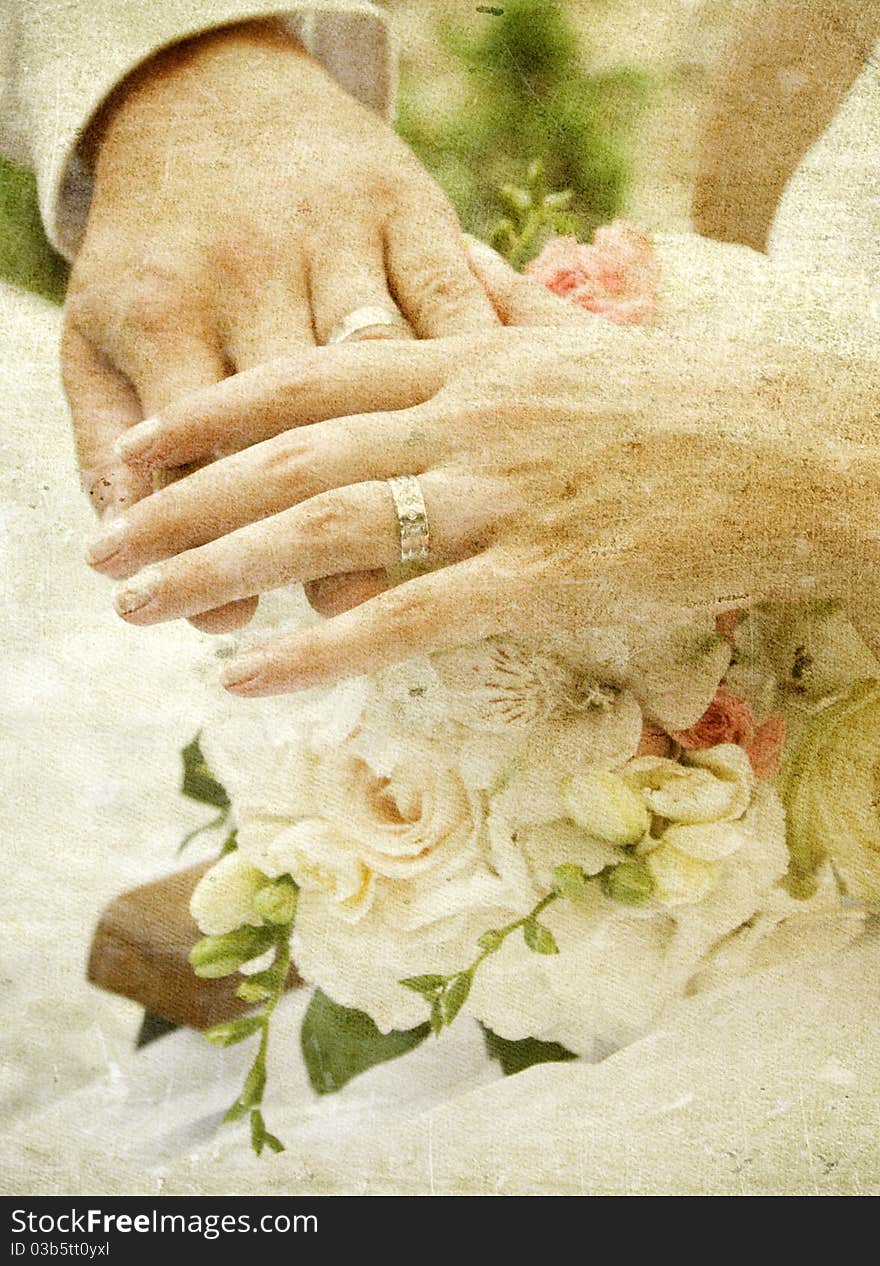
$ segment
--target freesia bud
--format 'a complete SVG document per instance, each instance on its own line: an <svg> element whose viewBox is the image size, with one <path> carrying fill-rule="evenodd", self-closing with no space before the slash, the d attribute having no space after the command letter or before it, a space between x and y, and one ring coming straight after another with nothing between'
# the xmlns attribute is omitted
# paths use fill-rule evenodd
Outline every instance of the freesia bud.
<svg viewBox="0 0 880 1266"><path fill-rule="evenodd" d="M635 845L649 829L649 815L644 799L618 775L604 770L592 770L575 775L563 783L562 798L566 811L571 819L591 836L615 846Z"/></svg>

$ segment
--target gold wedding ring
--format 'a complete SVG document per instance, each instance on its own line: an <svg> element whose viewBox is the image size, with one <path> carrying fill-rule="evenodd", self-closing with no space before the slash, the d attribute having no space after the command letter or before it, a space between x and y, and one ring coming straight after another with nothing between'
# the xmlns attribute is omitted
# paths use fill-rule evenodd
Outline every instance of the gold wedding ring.
<svg viewBox="0 0 880 1266"><path fill-rule="evenodd" d="M429 557L430 539L428 518L422 491L417 477L407 475L389 478L387 482L393 501L399 525L400 555L401 562L424 561Z"/></svg>
<svg viewBox="0 0 880 1266"><path fill-rule="evenodd" d="M350 312L340 319L332 329L326 340L327 345L337 344L352 340L374 338L405 337L411 335L410 326L397 310L377 305L365 305Z"/></svg>

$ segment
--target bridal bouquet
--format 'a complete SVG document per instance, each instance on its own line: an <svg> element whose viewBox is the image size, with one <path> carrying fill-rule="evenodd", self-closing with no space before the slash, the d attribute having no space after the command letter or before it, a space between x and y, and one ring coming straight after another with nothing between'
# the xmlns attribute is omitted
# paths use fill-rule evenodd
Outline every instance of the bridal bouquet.
<svg viewBox="0 0 880 1266"><path fill-rule="evenodd" d="M202 740L206 759L228 795L234 829L224 854L199 882L191 907L204 937L191 954L196 972L209 977L243 973L238 995L257 1009L207 1033L217 1044L259 1039L256 1058L229 1118L250 1116L254 1149L282 1147L262 1118L269 1022L292 963L316 990L303 1025L302 1050L316 1091L335 1091L361 1069L401 1054L465 1016L483 1024L490 1052L510 1071L540 1060L600 1056L644 1032L672 1001L793 957L821 956L858 934L864 905L880 900L880 832L874 807L880 724L880 668L837 607L758 609L666 627L582 628L577 638L537 629L534 642L497 639L406 663L303 700L262 701L255 710L209 727ZM649 240L627 225L613 225L587 247L566 236L550 241L529 268L537 280L601 316L623 322L649 321L656 311L659 276ZM516 252L533 219L504 230Z"/></svg>
<svg viewBox="0 0 880 1266"><path fill-rule="evenodd" d="M219 725L203 739L208 759L230 792L236 844L200 880L191 907L205 938L192 953L195 969L208 977L243 971L240 996L264 1009L208 1033L220 1044L260 1035L259 1057L231 1116L255 1113L255 1146L278 1144L261 1122L268 1022L293 958L302 977L319 988L303 1026L303 1049L316 1090L335 1090L363 1067L398 1055L466 1014L485 1025L498 1056L518 1068L534 1059L600 1055L643 1033L673 1000L795 956L822 955L857 934L863 916L844 895L869 904L880 899L880 835L874 805L880 707L880 669L836 607L755 612L717 631L699 622L641 639L627 630L585 630L576 645L496 640L419 660L338 686L296 710L268 708L247 724Z"/></svg>

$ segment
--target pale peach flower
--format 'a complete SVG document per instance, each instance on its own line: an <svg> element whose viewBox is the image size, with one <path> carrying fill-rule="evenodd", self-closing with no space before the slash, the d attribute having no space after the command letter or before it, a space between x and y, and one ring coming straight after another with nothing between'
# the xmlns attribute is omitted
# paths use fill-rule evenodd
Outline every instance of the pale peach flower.
<svg viewBox="0 0 880 1266"><path fill-rule="evenodd" d="M686 730L672 732L672 738L687 750L707 749L726 743L737 744L747 753L756 776L762 778L774 777L778 771L780 751L785 735L785 722L779 714L773 714L759 725L752 709L742 698L726 687L720 685L713 699L704 713L694 725Z"/></svg>
<svg viewBox="0 0 880 1266"><path fill-rule="evenodd" d="M617 324L642 324L650 322L656 314L660 280L660 269L650 237L625 221L618 220L596 230L591 244L582 243L572 236L557 237L548 241L539 255L525 269L526 273L557 295Z"/></svg>

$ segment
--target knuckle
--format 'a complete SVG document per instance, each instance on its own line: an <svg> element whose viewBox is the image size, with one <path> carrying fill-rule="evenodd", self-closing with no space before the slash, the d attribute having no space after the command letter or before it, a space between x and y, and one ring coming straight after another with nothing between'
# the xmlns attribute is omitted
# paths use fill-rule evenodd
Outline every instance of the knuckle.
<svg viewBox="0 0 880 1266"><path fill-rule="evenodd" d="M268 264L277 254L270 239L250 225L230 229L213 243L207 253L207 261L210 272L216 277L220 289L256 301L264 289L269 268Z"/></svg>
<svg viewBox="0 0 880 1266"><path fill-rule="evenodd" d="M307 546L324 546L328 540L338 538L345 533L350 525L350 516L348 508L337 494L324 494L303 506L299 518L298 535Z"/></svg>
<svg viewBox="0 0 880 1266"><path fill-rule="evenodd" d="M186 284L182 276L174 270L156 265L140 265L129 270L118 282L116 301L121 325L136 329L142 334L164 334L182 328L184 319Z"/></svg>
<svg viewBox="0 0 880 1266"><path fill-rule="evenodd" d="M260 457L261 475L273 482L277 481L299 498L308 495L311 489L318 491L320 461L313 441L297 430L291 430L266 443L264 452Z"/></svg>
<svg viewBox="0 0 880 1266"><path fill-rule="evenodd" d="M416 270L416 275L413 279L423 308L431 312L456 312L470 305L476 292L476 283L465 270L463 263L461 268L454 267L451 263L438 261L428 261Z"/></svg>

